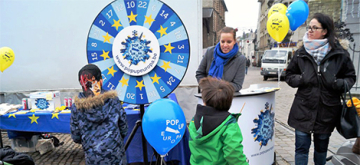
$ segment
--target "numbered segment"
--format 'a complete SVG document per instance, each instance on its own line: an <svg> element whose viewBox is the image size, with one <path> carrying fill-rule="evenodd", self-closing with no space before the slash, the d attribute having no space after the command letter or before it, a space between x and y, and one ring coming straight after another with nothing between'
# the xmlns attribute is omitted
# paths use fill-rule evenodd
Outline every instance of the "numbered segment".
<svg viewBox="0 0 360 165"><path fill-rule="evenodd" d="M87 56L88 62L96 65L102 70L103 88L107 90L116 90L120 100L133 104L146 104L167 96L179 85L185 74L187 69L190 57L190 46L187 32L179 16L168 6L162 2L157 0L118 0L111 3L102 10L94 20L89 32L87 42Z"/></svg>

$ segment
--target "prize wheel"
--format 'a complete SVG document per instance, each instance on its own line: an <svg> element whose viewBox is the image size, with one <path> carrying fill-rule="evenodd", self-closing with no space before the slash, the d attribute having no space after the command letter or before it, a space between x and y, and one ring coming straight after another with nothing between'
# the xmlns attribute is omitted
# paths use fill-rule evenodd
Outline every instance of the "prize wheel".
<svg viewBox="0 0 360 165"><path fill-rule="evenodd" d="M92 24L88 35L87 44L87 56L88 62L96 65L102 70L103 84L104 90L116 90L121 101L133 104L146 104L165 97L173 91L179 85L185 74L187 69L190 57L190 48L188 35L184 25L178 15L169 6L162 2L157 0L116 0L107 5L97 16Z"/></svg>

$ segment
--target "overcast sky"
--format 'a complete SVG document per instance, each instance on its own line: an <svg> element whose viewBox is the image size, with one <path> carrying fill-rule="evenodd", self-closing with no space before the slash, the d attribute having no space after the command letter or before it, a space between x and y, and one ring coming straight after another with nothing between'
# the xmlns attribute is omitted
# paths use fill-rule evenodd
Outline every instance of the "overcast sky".
<svg viewBox="0 0 360 165"><path fill-rule="evenodd" d="M248 31L248 29L253 29L253 32L257 27L257 25L259 10L260 3L256 0L225 0L226 5L228 10L225 14L225 20L226 26L233 27L233 28L237 28L240 30L237 32L237 36L242 35L242 31Z"/></svg>

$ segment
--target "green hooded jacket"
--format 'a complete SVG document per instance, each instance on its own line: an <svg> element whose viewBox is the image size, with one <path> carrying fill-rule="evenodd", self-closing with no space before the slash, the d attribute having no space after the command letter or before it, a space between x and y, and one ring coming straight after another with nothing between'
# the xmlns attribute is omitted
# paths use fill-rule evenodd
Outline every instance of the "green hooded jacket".
<svg viewBox="0 0 360 165"><path fill-rule="evenodd" d="M190 162L193 165L208 165L212 164L217 165L248 165L246 157L243 151L242 139L242 134L237 122L238 119L241 114L231 114L226 111L219 111L211 107L199 105L197 105L197 109L196 113L194 117L190 123L189 128L190 134L189 145L191 153Z"/></svg>

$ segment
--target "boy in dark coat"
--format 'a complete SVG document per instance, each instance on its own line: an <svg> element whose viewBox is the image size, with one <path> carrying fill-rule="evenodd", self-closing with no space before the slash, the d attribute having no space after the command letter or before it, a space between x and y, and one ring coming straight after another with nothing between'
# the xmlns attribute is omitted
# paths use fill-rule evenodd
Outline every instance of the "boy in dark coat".
<svg viewBox="0 0 360 165"><path fill-rule="evenodd" d="M71 136L74 142L82 144L85 153L86 163L87 165L94 164L92 165L107 164L116 164L120 165L127 164L124 145L124 139L127 134L128 128L126 114L115 91L104 91L102 88L102 82L101 71L96 65L88 64L79 71L79 81L83 90L74 100L74 104L71 108Z"/></svg>

